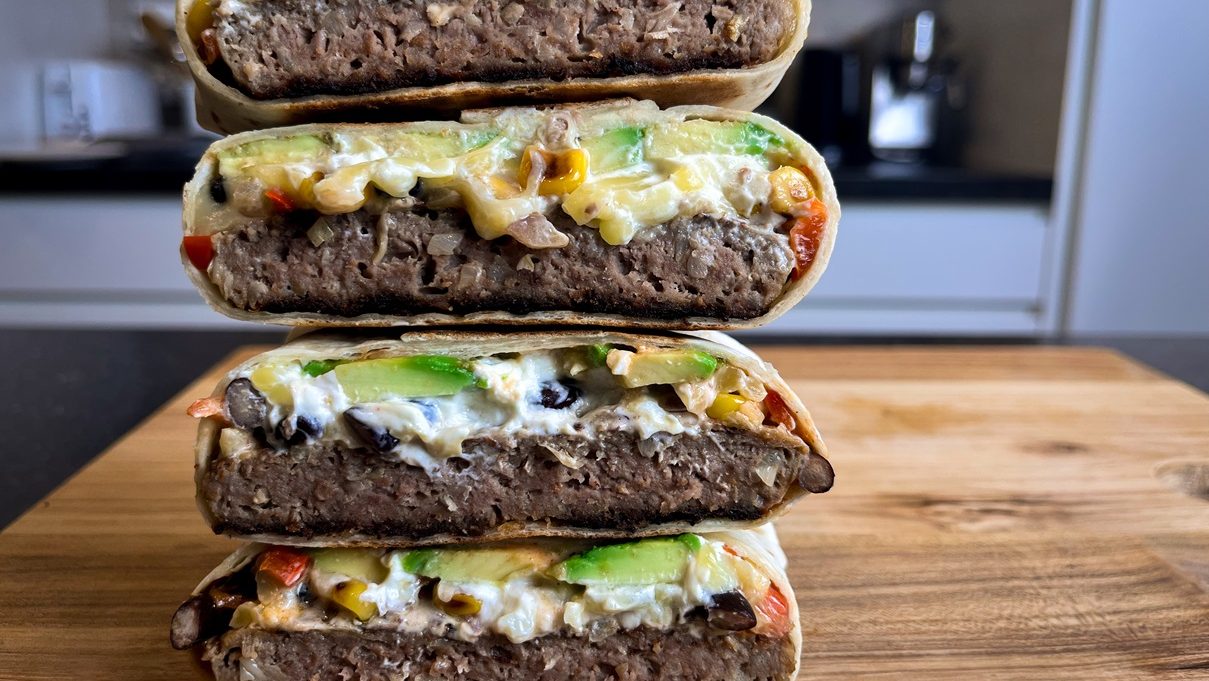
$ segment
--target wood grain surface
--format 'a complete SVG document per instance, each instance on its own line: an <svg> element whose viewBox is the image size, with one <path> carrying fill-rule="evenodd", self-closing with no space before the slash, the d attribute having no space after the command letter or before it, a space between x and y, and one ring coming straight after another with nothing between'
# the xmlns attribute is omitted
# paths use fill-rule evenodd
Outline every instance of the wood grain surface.
<svg viewBox="0 0 1209 681"><path fill-rule="evenodd" d="M1053 679L1209 679L1209 397L1105 350L1073 348L763 348L758 349L785 374L813 412L831 448L838 483L829 494L807 498L778 523L803 616L806 647L802 678ZM211 535L196 512L192 498L191 421L182 413L191 398L209 394L219 370L203 377L0 535L0 679L179 679L199 676L189 655L170 650L166 632L172 611L202 576L235 545Z"/></svg>

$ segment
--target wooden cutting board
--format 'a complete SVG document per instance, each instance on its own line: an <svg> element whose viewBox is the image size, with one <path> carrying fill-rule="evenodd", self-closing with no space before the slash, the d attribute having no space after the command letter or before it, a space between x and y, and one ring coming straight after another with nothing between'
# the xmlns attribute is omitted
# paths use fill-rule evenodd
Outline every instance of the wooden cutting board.
<svg viewBox="0 0 1209 681"><path fill-rule="evenodd" d="M778 523L803 616L806 648L802 678L1055 679L1207 679L1209 667L1209 397L1105 350L1069 348L804 349L762 348L810 405L830 445L838 480L833 492L804 500ZM0 679L179 679L197 676L189 656L167 646L168 621L175 607L235 542L212 536L198 517L192 498L192 422L183 413L190 399L208 394L220 373L212 370L0 535Z"/></svg>

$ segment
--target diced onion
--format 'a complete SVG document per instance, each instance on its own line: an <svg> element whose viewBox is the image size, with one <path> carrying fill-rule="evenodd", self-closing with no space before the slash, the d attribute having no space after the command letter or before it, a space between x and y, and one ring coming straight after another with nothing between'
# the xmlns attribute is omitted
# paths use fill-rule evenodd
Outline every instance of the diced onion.
<svg viewBox="0 0 1209 681"><path fill-rule="evenodd" d="M569 243L569 238L563 233L558 231L548 219L540 213L532 213L526 217L512 222L507 228L505 232L522 244L530 248L557 248L565 246Z"/></svg>
<svg viewBox="0 0 1209 681"><path fill-rule="evenodd" d="M463 233L453 232L447 233L439 233L430 238L427 247L427 251L430 255L439 256L446 256L454 254L458 246L462 241L464 237Z"/></svg>
<svg viewBox="0 0 1209 681"><path fill-rule="evenodd" d="M517 264L517 269L523 271L531 271L535 269L535 262L531 254L524 254L519 260Z"/></svg>
<svg viewBox="0 0 1209 681"><path fill-rule="evenodd" d="M328 221L325 217L320 217L307 232L307 236L313 245L317 247L321 245L333 236L334 232Z"/></svg>

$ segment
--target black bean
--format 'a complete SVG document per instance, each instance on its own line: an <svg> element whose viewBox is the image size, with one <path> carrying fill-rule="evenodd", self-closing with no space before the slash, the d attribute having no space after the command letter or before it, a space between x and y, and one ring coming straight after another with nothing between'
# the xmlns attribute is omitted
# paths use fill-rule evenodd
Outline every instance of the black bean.
<svg viewBox="0 0 1209 681"><path fill-rule="evenodd" d="M278 425L275 431L276 436L290 446L309 442L321 436L323 432L323 425L316 419L306 415L295 415L294 417L283 419Z"/></svg>
<svg viewBox="0 0 1209 681"><path fill-rule="evenodd" d="M217 579L208 586L203 594L192 597L180 606L173 616L170 633L171 644L178 649L186 649L221 633L227 629L234 609L242 603L255 600L257 595L253 571L250 564L237 572Z"/></svg>
<svg viewBox="0 0 1209 681"><path fill-rule="evenodd" d="M211 180L209 186L210 195L213 201L218 204L223 204L227 202L228 197L223 178L218 173Z"/></svg>
<svg viewBox="0 0 1209 681"><path fill-rule="evenodd" d="M352 431L361 439L364 444L377 454L387 454L398 445L400 441L384 429L371 425L363 420L365 412L357 407L353 407L344 412L345 421Z"/></svg>
<svg viewBox="0 0 1209 681"><path fill-rule="evenodd" d="M834 482L834 471L832 465L822 456L812 451L809 454L798 479L801 486L811 493L823 493L831 489Z"/></svg>
<svg viewBox="0 0 1209 681"><path fill-rule="evenodd" d="M547 408L554 409L564 409L574 404L582 394L582 390L572 381L568 379L563 379L556 381L549 381L540 385L540 399L538 403Z"/></svg>
<svg viewBox="0 0 1209 681"><path fill-rule="evenodd" d="M250 380L246 378L240 378L231 382L226 389L224 398L226 414L229 421L242 428L249 430L263 428L268 412L268 406L264 396L257 391Z"/></svg>
<svg viewBox="0 0 1209 681"><path fill-rule="evenodd" d="M725 593L717 594L712 597L707 617L708 623L714 628L732 631L744 631L755 627L757 623L756 615L748 600L738 590Z"/></svg>

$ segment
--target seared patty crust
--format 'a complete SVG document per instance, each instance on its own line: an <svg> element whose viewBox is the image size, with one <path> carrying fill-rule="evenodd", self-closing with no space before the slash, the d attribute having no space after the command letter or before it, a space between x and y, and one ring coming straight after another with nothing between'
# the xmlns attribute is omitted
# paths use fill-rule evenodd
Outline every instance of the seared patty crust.
<svg viewBox="0 0 1209 681"><path fill-rule="evenodd" d="M701 215L642 230L628 245L607 245L596 229L578 226L564 214L550 218L570 239L568 246L533 251L508 236L488 240L478 237L464 212L416 207L373 215L365 210L327 217L334 235L317 247L305 235L310 223L278 215L266 219L248 218L246 225L214 235L215 255L206 273L225 299L239 310L274 313L316 313L350 318L366 314L403 315L500 311L522 314L543 311L566 311L667 319L690 317L749 319L765 314L788 286L794 263L785 235L751 229L738 219ZM431 245L434 235L462 235L452 254ZM386 253L375 263L379 228L386 229Z"/></svg>
<svg viewBox="0 0 1209 681"><path fill-rule="evenodd" d="M408 679L482 681L594 680L659 681L771 681L788 678L796 663L789 640L746 633L716 634L697 621L664 632L643 627L598 637L562 635L548 635L515 645L502 637L485 637L473 642L383 631L324 631L286 632L245 629L233 630L208 642L207 648L217 681L241 681L240 661L246 659L261 679L342 679L346 681L402 681Z"/></svg>
<svg viewBox="0 0 1209 681"><path fill-rule="evenodd" d="M439 533L472 538L517 522L597 529L624 535L650 525L680 521L695 523L707 518L754 521L783 500L813 455L800 438L770 427L757 432L717 425L695 435L658 433L644 440L636 433L610 429L592 436L536 435L514 438L477 437L463 443L463 456L448 460L430 476L424 469L335 442L297 445L278 451L266 446L235 458L214 454L199 483L199 496L210 515L216 532L247 535L285 534L304 539L349 535L421 541ZM575 458L582 465L574 469L560 462L554 450Z"/></svg>
<svg viewBox="0 0 1209 681"><path fill-rule="evenodd" d="M262 0L240 3L239 11L217 13L217 38L222 61L238 87L253 98L265 99L323 94L360 94L411 86L427 86L469 81L493 82L541 78L606 77L648 73L668 74L701 69L738 68L769 62L780 52L783 39L794 30L793 7L787 0L570 0L531 2L507 0L488 0L384 2L380 0Z"/></svg>

